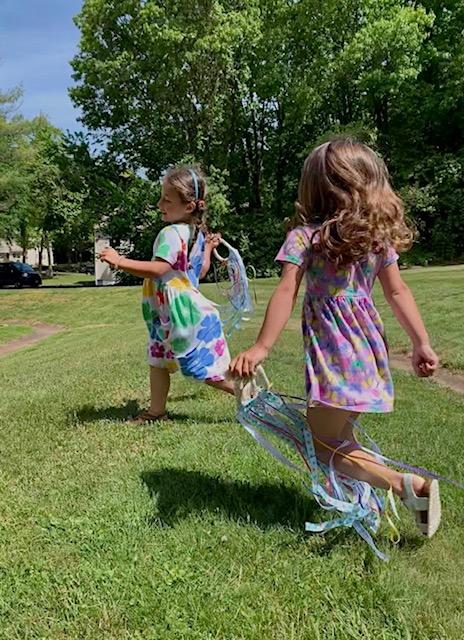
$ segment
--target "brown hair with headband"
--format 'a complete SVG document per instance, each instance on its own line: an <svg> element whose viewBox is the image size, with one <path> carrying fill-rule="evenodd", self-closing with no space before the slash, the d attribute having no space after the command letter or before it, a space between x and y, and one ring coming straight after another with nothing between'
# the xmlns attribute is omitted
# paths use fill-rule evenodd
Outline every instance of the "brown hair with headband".
<svg viewBox="0 0 464 640"><path fill-rule="evenodd" d="M193 222L196 228L195 238L199 231L207 233L206 220L207 211L205 202L206 190L206 179L204 174L198 166L182 165L169 169L164 179L178 194L183 203L195 202L195 208L192 212ZM196 193L195 174L197 181L198 193Z"/></svg>
<svg viewBox="0 0 464 640"><path fill-rule="evenodd" d="M317 147L307 158L302 169L293 227L303 224L318 224L315 246L332 262L338 265L345 265L365 258L370 251L379 252L391 246L399 252L407 250L413 242L415 231L406 221L402 200L394 191L390 184L387 168L379 156L367 146L350 138L338 138Z"/></svg>

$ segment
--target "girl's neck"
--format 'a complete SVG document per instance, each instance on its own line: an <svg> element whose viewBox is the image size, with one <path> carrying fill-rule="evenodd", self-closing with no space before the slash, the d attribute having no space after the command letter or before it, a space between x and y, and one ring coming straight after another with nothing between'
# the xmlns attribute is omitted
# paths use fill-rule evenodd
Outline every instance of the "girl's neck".
<svg viewBox="0 0 464 640"><path fill-rule="evenodd" d="M193 226L193 223L191 221L185 220L180 220L178 221L170 223L173 224L178 224L176 225L184 224L189 226Z"/></svg>

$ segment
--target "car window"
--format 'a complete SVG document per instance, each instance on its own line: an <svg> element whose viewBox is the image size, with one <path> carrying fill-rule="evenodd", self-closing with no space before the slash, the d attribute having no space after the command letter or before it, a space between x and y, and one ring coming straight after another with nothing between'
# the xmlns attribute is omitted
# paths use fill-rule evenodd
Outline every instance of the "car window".
<svg viewBox="0 0 464 640"><path fill-rule="evenodd" d="M22 272L24 272L33 273L34 271L32 267L30 265L22 263L14 263L14 268Z"/></svg>

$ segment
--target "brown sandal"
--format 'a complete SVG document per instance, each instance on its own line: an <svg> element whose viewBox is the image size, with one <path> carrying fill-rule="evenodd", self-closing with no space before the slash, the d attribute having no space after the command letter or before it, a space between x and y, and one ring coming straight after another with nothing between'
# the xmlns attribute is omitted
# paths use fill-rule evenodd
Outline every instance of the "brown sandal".
<svg viewBox="0 0 464 640"><path fill-rule="evenodd" d="M168 416L166 412L165 413L156 415L151 413L147 410L141 412L137 417L127 419L125 424L136 425L140 425L153 422L157 422L162 421L168 419Z"/></svg>

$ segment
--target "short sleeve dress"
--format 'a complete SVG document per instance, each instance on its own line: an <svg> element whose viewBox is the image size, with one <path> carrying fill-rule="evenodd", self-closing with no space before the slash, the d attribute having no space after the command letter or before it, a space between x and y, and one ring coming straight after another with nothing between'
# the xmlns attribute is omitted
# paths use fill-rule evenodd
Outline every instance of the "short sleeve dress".
<svg viewBox="0 0 464 640"><path fill-rule="evenodd" d="M204 237L201 233L188 255L192 231L188 224L173 224L163 228L155 240L153 248L153 259L160 259L170 264L172 269L161 277L152 279L148 278L144 279L142 309L149 334L148 345L148 361L150 365L168 369L171 373L180 369L184 375L203 381L219 381L224 379L230 361L230 357L219 314L214 304L200 293L198 286L204 252Z"/></svg>
<svg viewBox="0 0 464 640"><path fill-rule="evenodd" d="M313 237L318 227L301 226L292 230L288 235L276 258L281 263L292 263L305 269L306 289L303 305L302 321L308 406L323 406L334 407L356 412L386 413L393 410L394 393L388 355L388 349L383 324L372 298L372 290L376 277L382 269L398 260L398 254L391 248L380 253L371 253L362 261L338 268L321 254L312 248Z"/></svg>

